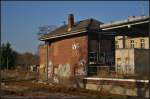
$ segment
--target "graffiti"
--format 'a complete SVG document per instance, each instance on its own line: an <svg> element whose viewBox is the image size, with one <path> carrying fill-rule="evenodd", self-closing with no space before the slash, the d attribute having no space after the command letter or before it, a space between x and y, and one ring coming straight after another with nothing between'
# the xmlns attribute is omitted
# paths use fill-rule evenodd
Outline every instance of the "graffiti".
<svg viewBox="0 0 150 99"><path fill-rule="evenodd" d="M58 77L56 76L54 76L53 79L54 83L59 83Z"/></svg>
<svg viewBox="0 0 150 99"><path fill-rule="evenodd" d="M112 65L114 61L114 59L113 52L105 52L101 54L100 57L100 62L101 62L108 65Z"/></svg>
<svg viewBox="0 0 150 99"><path fill-rule="evenodd" d="M75 74L78 76L81 75L86 75L87 74L86 67L86 60L85 59L81 59L78 64L79 64L79 69L78 67Z"/></svg>
<svg viewBox="0 0 150 99"><path fill-rule="evenodd" d="M46 72L46 68L44 64L41 64L39 68L39 70L41 73L45 73Z"/></svg>
<svg viewBox="0 0 150 99"><path fill-rule="evenodd" d="M129 61L128 58L124 58L120 59L122 58L117 58L117 72L121 73L125 73L132 74L134 73L134 67L133 69L134 66L130 64L129 65Z"/></svg>
<svg viewBox="0 0 150 99"><path fill-rule="evenodd" d="M48 68L48 78L52 77L52 71L53 65L51 61L49 61Z"/></svg>
<svg viewBox="0 0 150 99"><path fill-rule="evenodd" d="M83 75L83 76L87 74L86 72L86 68L85 67L81 67L76 70L76 75L78 76L81 75L79 76Z"/></svg>
<svg viewBox="0 0 150 99"><path fill-rule="evenodd" d="M59 64L56 74L61 77L69 77L71 74L71 69L69 64Z"/></svg>
<svg viewBox="0 0 150 99"><path fill-rule="evenodd" d="M86 71L86 60L81 58L83 58L83 56L82 51L80 50L82 50L80 44L76 41L72 44L72 48L74 51L74 55L75 55L79 56L75 58L79 59L78 60L76 64L79 66L75 69L75 75L77 76L82 75L86 75L87 74Z"/></svg>
<svg viewBox="0 0 150 99"><path fill-rule="evenodd" d="M80 48L80 47L79 43L75 43L72 45L72 49L75 50Z"/></svg>
<svg viewBox="0 0 150 99"><path fill-rule="evenodd" d="M41 64L40 66L40 70L41 69L45 67L44 64Z"/></svg>
<svg viewBox="0 0 150 99"><path fill-rule="evenodd" d="M39 80L41 81L45 80L45 76L46 72L45 73L46 69L44 64L41 64L39 68Z"/></svg>
<svg viewBox="0 0 150 99"><path fill-rule="evenodd" d="M86 60L85 59L81 59L79 62L79 65L84 66L86 64Z"/></svg>

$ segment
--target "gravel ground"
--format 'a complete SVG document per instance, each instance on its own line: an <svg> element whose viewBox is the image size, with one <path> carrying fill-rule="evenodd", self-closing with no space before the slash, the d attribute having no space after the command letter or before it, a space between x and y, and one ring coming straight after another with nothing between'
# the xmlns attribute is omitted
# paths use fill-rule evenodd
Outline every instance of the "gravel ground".
<svg viewBox="0 0 150 99"><path fill-rule="evenodd" d="M13 83L15 82L10 82L8 83L1 83L1 95L0 99L147 99L149 98L137 97L132 97L118 96L120 97L116 96L110 96L110 97L106 95L104 97L103 95L99 96L92 95L91 93L87 93L86 95L86 91L83 91L83 95L81 90L80 92L77 91L72 91L74 92L70 94L70 90L67 90L67 92L62 92L62 88L58 90L57 88L57 92L55 89L58 87L55 88L54 86L54 90L50 89L52 87L48 88L51 90L47 90L47 87L49 86L41 85L40 83L40 85L36 83L21 82ZM54 91L56 92L53 92Z"/></svg>

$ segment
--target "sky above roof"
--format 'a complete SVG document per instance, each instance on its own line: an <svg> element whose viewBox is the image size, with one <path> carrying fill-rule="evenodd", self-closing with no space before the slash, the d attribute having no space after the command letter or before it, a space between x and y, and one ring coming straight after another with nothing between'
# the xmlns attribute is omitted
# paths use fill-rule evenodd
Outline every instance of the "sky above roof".
<svg viewBox="0 0 150 99"><path fill-rule="evenodd" d="M4 1L2 2L1 3L1 38L2 42L10 42L12 45L13 49L18 51L22 53L24 52L28 52L37 53L38 49L38 45L41 43L38 39L37 33L39 29L40 26L47 25L55 25L60 26L64 24L63 22L66 21L67 23L67 18L68 14L73 13L75 18L75 21L83 20L89 18L93 18L105 23L112 21L122 20L127 18L129 16L134 16L149 15L149 5L148 1L69 1L19 1Z"/></svg>

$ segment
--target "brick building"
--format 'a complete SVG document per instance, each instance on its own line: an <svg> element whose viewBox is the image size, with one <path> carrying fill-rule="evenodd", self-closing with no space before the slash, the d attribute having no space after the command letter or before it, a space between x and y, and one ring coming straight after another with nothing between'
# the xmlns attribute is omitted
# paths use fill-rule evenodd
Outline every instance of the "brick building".
<svg viewBox="0 0 150 99"><path fill-rule="evenodd" d="M101 66L114 66L114 54L115 50L114 45L114 36L110 33L105 33L101 31L99 26L104 23L98 21L94 19L88 19L76 22L74 22L74 17L72 13L68 17L68 24L64 25L60 27L48 34L44 35L39 38L40 40L45 42L45 44L39 46L40 66L40 80L48 80L55 77L68 78L77 76L84 77L82 76L92 75L96 74L98 69L97 68Z"/></svg>

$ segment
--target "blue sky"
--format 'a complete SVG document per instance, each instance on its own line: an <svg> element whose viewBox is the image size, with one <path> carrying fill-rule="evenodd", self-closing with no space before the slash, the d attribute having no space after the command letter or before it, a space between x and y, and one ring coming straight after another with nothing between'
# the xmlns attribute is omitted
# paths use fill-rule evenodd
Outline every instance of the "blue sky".
<svg viewBox="0 0 150 99"><path fill-rule="evenodd" d="M63 21L67 21L67 17L69 13L73 13L75 17L75 21L78 21L84 19L90 18L94 18L105 23L112 21L121 20L133 15L135 16L139 16L143 14L148 15L149 15L149 5L148 1L96 1L92 2L92 1L62 1L63 2L57 1L7 1L3 1L1 4L1 36L2 42L6 42L9 41L14 49L22 53L27 51L29 52L36 53L38 50L38 45L42 42L40 42L37 37L38 28L43 25L56 25L58 26L63 25Z"/></svg>

